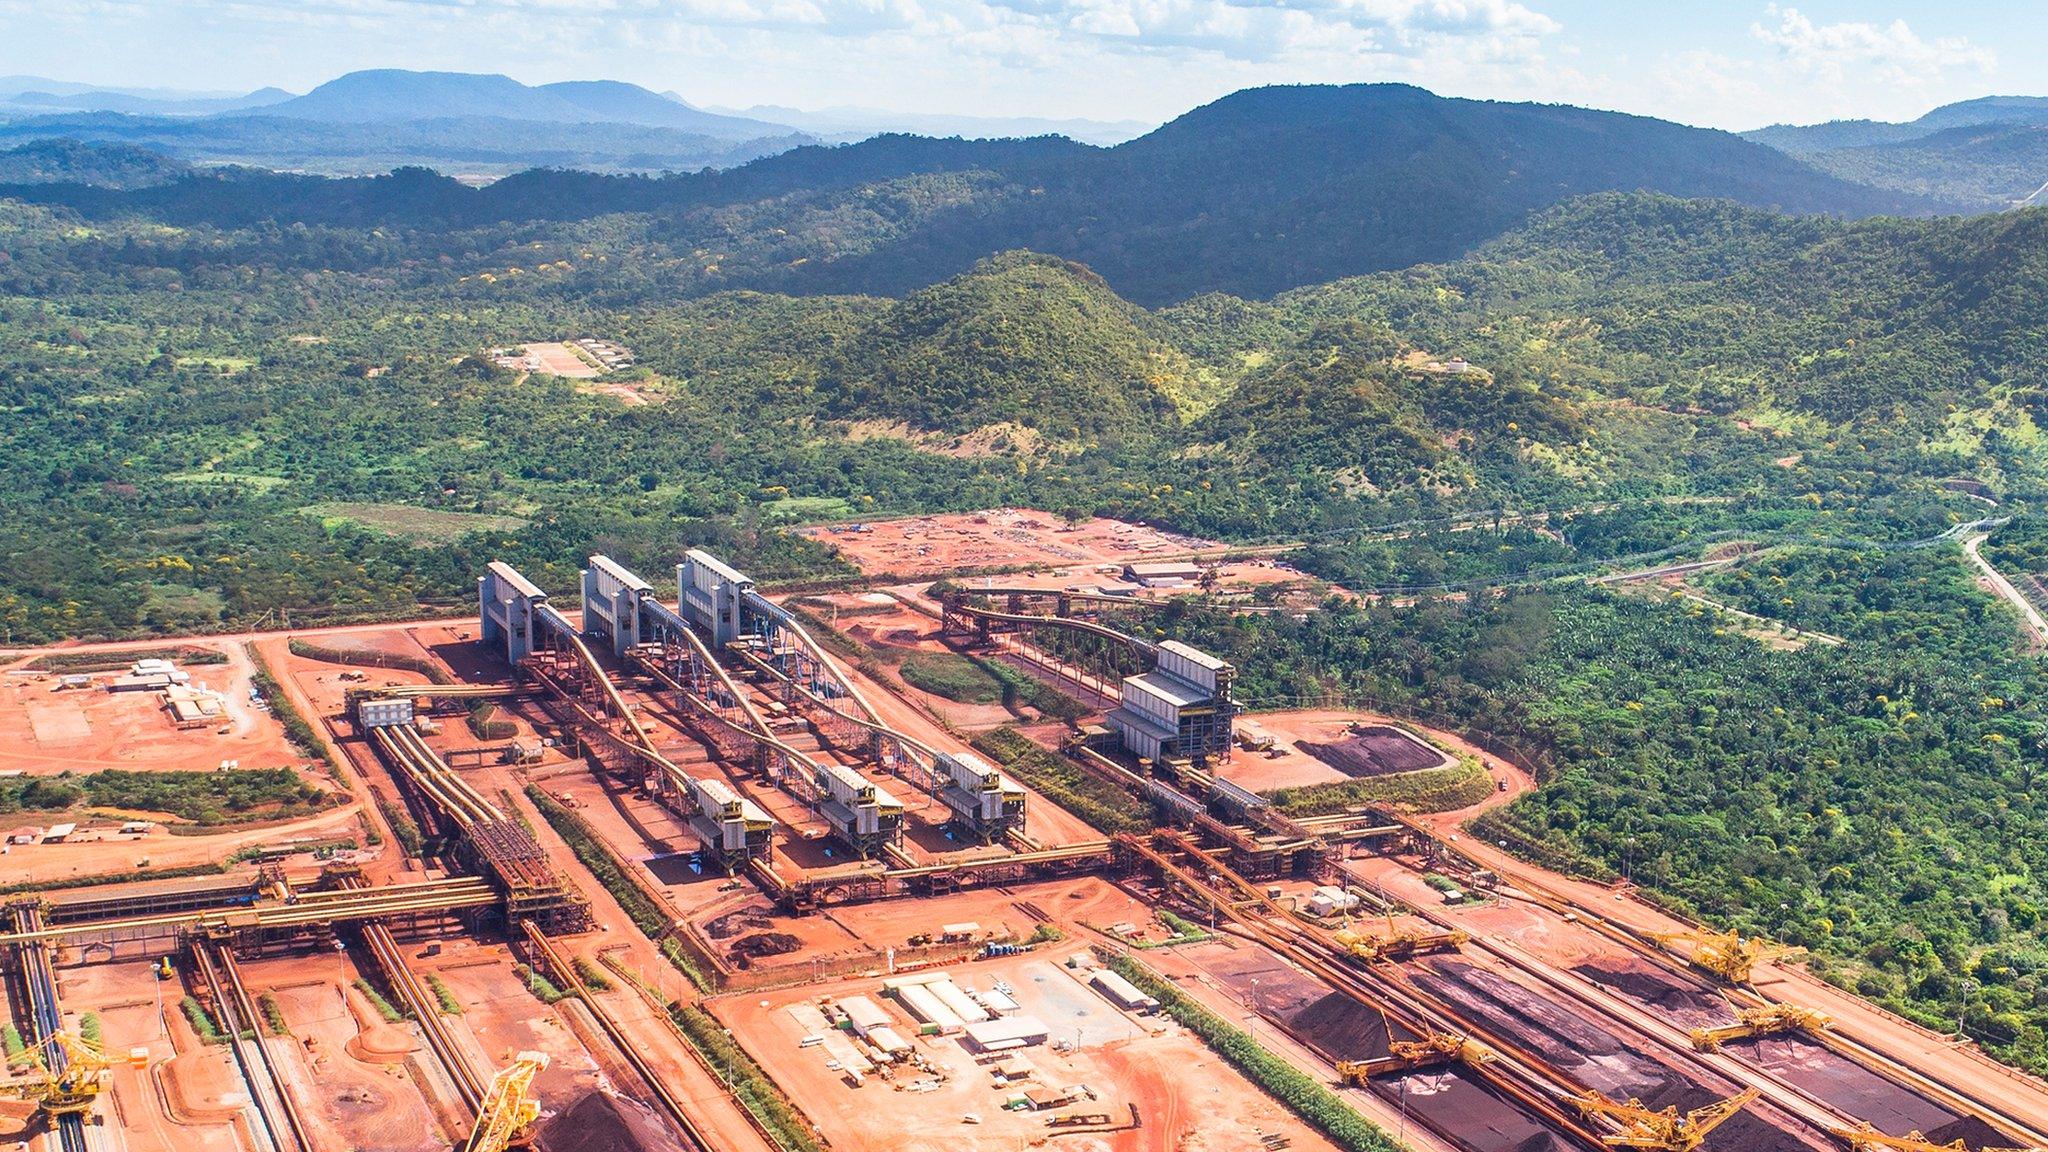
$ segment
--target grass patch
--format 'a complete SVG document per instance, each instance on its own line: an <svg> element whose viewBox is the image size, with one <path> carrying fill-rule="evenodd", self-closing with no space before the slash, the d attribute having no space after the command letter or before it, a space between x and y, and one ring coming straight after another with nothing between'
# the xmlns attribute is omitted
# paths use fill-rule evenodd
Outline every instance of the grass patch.
<svg viewBox="0 0 2048 1152"><path fill-rule="evenodd" d="M416 858L422 856L424 848L423 834L419 826L406 811L379 796L376 801L378 808L391 828L393 836L407 856Z"/></svg>
<svg viewBox="0 0 2048 1152"><path fill-rule="evenodd" d="M477 700L470 706L466 718L466 722L473 734L483 740L506 740L517 734L517 726L511 721L497 717L498 705L492 700Z"/></svg>
<svg viewBox="0 0 2048 1152"><path fill-rule="evenodd" d="M1004 697L1004 684L974 661L956 654L919 652L906 657L898 668L902 678L912 686L958 703L979 704L997 703Z"/></svg>
<svg viewBox="0 0 2048 1152"><path fill-rule="evenodd" d="M429 973L427 980L443 1015L464 1015L464 1008L439 975Z"/></svg>
<svg viewBox="0 0 2048 1152"><path fill-rule="evenodd" d="M400 1010L376 987L367 978L359 977L353 981L353 986L368 999L380 1016L388 1023L397 1023L405 1019L405 1014Z"/></svg>
<svg viewBox="0 0 2048 1152"><path fill-rule="evenodd" d="M555 1005L568 995L545 976L527 965L515 965L515 973L520 977L531 994L547 1005Z"/></svg>
<svg viewBox="0 0 2048 1152"><path fill-rule="evenodd" d="M348 526L426 546L451 544L475 532L509 532L526 526L530 521L512 516L427 509L402 504L330 502L309 505L299 509L300 514L317 518L329 529Z"/></svg>
<svg viewBox="0 0 2048 1152"><path fill-rule="evenodd" d="M608 992L615 987L602 968L581 956L576 956L572 962L573 968L586 987L597 992Z"/></svg>
<svg viewBox="0 0 2048 1152"><path fill-rule="evenodd" d="M0 1026L0 1048L4 1048L5 1057L8 1064L12 1065L22 1059L26 1053L26 1045L18 1027L11 1022Z"/></svg>
<svg viewBox="0 0 2048 1152"><path fill-rule="evenodd" d="M260 493L265 493L289 483L288 478L258 474L227 471L201 470L168 474L163 477L166 482L207 485L230 485L253 489Z"/></svg>
<svg viewBox="0 0 2048 1152"><path fill-rule="evenodd" d="M1481 764L1475 759L1466 755L1456 764L1412 772L1275 790L1271 795L1275 807L1287 815L1299 817L1333 814L1361 804L1378 802L1420 813L1451 811L1478 803L1498 788Z"/></svg>
<svg viewBox="0 0 2048 1152"><path fill-rule="evenodd" d="M284 1036L291 1034L280 1003L272 992L264 992L257 999L257 1004L268 1032L272 1036Z"/></svg>
<svg viewBox="0 0 2048 1152"><path fill-rule="evenodd" d="M761 503L760 507L764 521L784 523L793 523L842 519L853 514L853 506L843 498L826 496L786 496Z"/></svg>
<svg viewBox="0 0 2048 1152"><path fill-rule="evenodd" d="M104 1041L102 1020L97 1012L89 1011L83 1014L81 1018L79 1032L81 1038L95 1047L102 1046Z"/></svg>
<svg viewBox="0 0 2048 1152"><path fill-rule="evenodd" d="M1009 726L985 732L972 738L972 746L995 760L1036 792L1106 833L1141 831L1151 826L1149 807L1121 787L1091 775L1069 759L1042 748Z"/></svg>
<svg viewBox="0 0 2048 1152"><path fill-rule="evenodd" d="M203 1005L195 996L187 995L180 1001L180 1009L195 1032L204 1043L217 1044L224 1041L223 1034Z"/></svg>
<svg viewBox="0 0 2048 1152"><path fill-rule="evenodd" d="M1160 1010L1200 1037L1213 1050L1306 1123L1349 1152L1400 1152L1401 1146L1348 1105L1322 1083L1258 1044L1252 1036L1208 1011L1144 965L1127 955L1111 958L1108 966L1148 995L1160 1001Z"/></svg>

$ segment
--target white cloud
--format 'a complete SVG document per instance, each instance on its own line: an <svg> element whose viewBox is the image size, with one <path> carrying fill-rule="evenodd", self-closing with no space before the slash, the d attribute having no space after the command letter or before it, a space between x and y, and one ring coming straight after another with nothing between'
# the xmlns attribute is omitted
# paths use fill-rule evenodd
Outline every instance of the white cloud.
<svg viewBox="0 0 2048 1152"><path fill-rule="evenodd" d="M1950 69L1996 70L1997 54L1962 37L1924 39L1899 18L1886 25L1864 22L1817 24L1798 9L1771 4L1766 12L1777 20L1776 25L1752 24L1752 36L1778 49L1782 59L1798 70L1830 82L1840 82L1859 69L1870 69L1888 82L1917 85L1938 79Z"/></svg>

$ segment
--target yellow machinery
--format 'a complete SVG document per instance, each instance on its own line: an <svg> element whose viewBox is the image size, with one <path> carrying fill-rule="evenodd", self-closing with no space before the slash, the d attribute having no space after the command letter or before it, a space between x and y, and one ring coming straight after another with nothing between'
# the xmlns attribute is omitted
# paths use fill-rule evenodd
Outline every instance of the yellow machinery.
<svg viewBox="0 0 2048 1152"><path fill-rule="evenodd" d="M1334 933L1334 939L1352 956L1367 963L1396 962L1427 953L1457 949L1470 940L1469 934L1461 930L1423 931L1397 929L1389 916L1385 935L1372 935L1345 928Z"/></svg>
<svg viewBox="0 0 2048 1152"><path fill-rule="evenodd" d="M1816 1034L1830 1026L1831 1019L1820 1012L1788 1004L1771 1004L1766 1006L1738 1009L1738 1022L1728 1025L1691 1029L1690 1039L1698 1051L1714 1051L1723 1043L1758 1036L1795 1031Z"/></svg>
<svg viewBox="0 0 2048 1152"><path fill-rule="evenodd" d="M1744 938L1739 932L1718 933L1703 930L1651 935L1660 944L1685 943L1691 947L1690 963L1732 984L1741 985L1750 982L1754 965L1761 960L1776 959L1795 954L1799 950L1771 945L1759 937Z"/></svg>
<svg viewBox="0 0 2048 1152"><path fill-rule="evenodd" d="M1573 1101L1581 1112L1589 1118L1602 1117L1617 1123L1622 1131L1602 1137L1609 1148L1650 1150L1654 1152L1695 1152L1711 1132L1760 1096L1760 1089L1750 1088L1732 1097L1682 1114L1673 1106L1657 1111L1648 1110L1638 1099L1619 1104L1594 1090Z"/></svg>
<svg viewBox="0 0 2048 1152"><path fill-rule="evenodd" d="M17 1097L36 1101L43 1112L53 1117L89 1113L106 1083L108 1071L124 1062L140 1068L147 1062L143 1057L125 1061L110 1060L98 1046L74 1034L58 1032L17 1060L28 1065L0 1083L0 1090ZM54 1073L49 1070L52 1063L61 1063L63 1071Z"/></svg>
<svg viewBox="0 0 2048 1152"><path fill-rule="evenodd" d="M1424 1069L1454 1062L1474 1066L1493 1060L1493 1052L1480 1043L1455 1034L1432 1034L1415 1041L1394 1041L1389 1044L1389 1055L1364 1061L1339 1061L1335 1067L1346 1084L1362 1086L1373 1076Z"/></svg>
<svg viewBox="0 0 2048 1152"><path fill-rule="evenodd" d="M1853 1129L1831 1129L1831 1134L1846 1143L1853 1152L1967 1152L1967 1145L1960 1139L1945 1144L1937 1144L1924 1138L1920 1132L1914 1131L1903 1137L1892 1137L1877 1131L1867 1123L1862 1123ZM2030 1152L2030 1150L1984 1147L1978 1152Z"/></svg>
<svg viewBox="0 0 2048 1152"><path fill-rule="evenodd" d="M523 1050L515 1056L513 1062L495 1074L478 1108L478 1119L470 1135L460 1147L461 1152L503 1152L510 1148L530 1147L533 1138L529 1128L540 1112L539 1104L530 1094L533 1080L550 1062L546 1053Z"/></svg>

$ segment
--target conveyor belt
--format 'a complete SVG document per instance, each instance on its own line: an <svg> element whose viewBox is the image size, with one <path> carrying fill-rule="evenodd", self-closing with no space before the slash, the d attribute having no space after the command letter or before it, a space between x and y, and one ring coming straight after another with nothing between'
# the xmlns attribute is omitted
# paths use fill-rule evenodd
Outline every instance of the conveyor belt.
<svg viewBox="0 0 2048 1152"><path fill-rule="evenodd" d="M180 930L215 927L233 930L292 927L404 914L439 912L497 904L500 895L482 878L464 877L358 891L345 897L326 898L326 894L310 894L291 904L276 903L226 911L196 911L18 930L0 935L0 946L35 942L60 943L102 936L148 935L152 929L171 936Z"/></svg>

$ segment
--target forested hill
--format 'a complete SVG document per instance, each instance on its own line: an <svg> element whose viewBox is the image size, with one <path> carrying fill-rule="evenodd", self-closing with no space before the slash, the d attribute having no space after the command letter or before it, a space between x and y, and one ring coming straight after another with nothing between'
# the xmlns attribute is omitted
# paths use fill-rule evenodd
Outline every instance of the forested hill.
<svg viewBox="0 0 2048 1152"><path fill-rule="evenodd" d="M1453 258L1559 200L1605 190L1654 190L1682 196L1715 196L1793 213L1915 214L1939 207L1932 200L1853 184L1729 134L1579 108L1447 99L1400 84L1266 88L1236 93L1111 150L1058 140L970 142L887 137L838 148L805 147L732 170L653 179L538 170L479 189L417 170L377 179L332 180L245 171L200 174L134 193L62 187L0 188L6 194L102 216L136 212L178 224L244 225L261 221L425 230L648 213L662 218L657 231L675 248L721 253L677 289L694 293L741 286L793 292L906 293L963 271L993 252L1025 248L1083 261L1128 299L1155 305L1214 290L1255 297L1339 277Z"/></svg>

